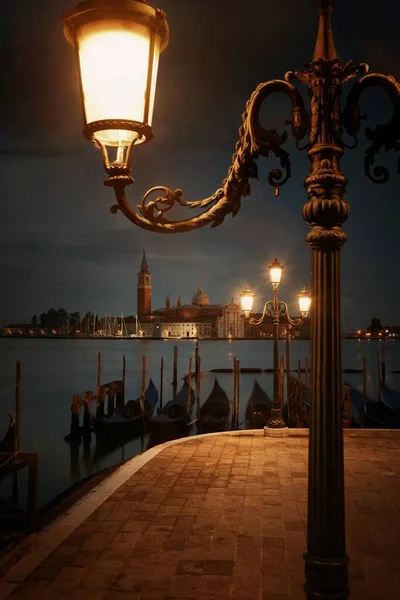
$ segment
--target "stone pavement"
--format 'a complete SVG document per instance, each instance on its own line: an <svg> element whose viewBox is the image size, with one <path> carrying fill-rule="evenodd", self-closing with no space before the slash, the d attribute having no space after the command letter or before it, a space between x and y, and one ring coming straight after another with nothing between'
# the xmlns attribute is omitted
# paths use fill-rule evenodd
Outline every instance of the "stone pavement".
<svg viewBox="0 0 400 600"><path fill-rule="evenodd" d="M303 600L304 567L302 554L305 549L307 481L307 455L308 437L303 430L292 430L290 437L278 439L264 438L261 432L239 432L189 438L163 447L153 458L132 475L110 495L72 531L65 528L63 540L36 566L34 552L10 570L0 583L0 597L16 600L137 600L191 599L214 600ZM345 430L346 495L347 527L351 596L353 600L400 599L400 431L365 431ZM62 519L56 527L63 529ZM45 535L51 536L51 527Z"/></svg>

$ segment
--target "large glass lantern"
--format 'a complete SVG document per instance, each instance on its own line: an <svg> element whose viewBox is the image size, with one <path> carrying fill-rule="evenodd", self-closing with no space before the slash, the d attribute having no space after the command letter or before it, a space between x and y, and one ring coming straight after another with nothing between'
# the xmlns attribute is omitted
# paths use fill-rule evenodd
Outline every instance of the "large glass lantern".
<svg viewBox="0 0 400 600"><path fill-rule="evenodd" d="M246 287L243 291L240 296L241 307L246 318L248 318L249 317L252 310L254 298L254 294L247 285Z"/></svg>
<svg viewBox="0 0 400 600"><path fill-rule="evenodd" d="M153 137L151 126L152 120L159 56L168 44L168 27L164 12L149 6L145 0L85 0L64 16L64 32L67 39L76 49L78 64L84 123L83 135L101 148L106 169L110 166L108 147L116 147L116 157L112 163L127 167L133 145L144 143Z"/></svg>
<svg viewBox="0 0 400 600"><path fill-rule="evenodd" d="M278 288L281 281L281 278L283 269L283 265L281 265L278 261L276 257L274 261L274 262L269 265L270 276L270 280L274 289Z"/></svg>
<svg viewBox="0 0 400 600"><path fill-rule="evenodd" d="M310 309L311 303L311 297L309 293L305 287L304 287L302 291L298 294L298 298L300 311L303 317L307 317Z"/></svg>

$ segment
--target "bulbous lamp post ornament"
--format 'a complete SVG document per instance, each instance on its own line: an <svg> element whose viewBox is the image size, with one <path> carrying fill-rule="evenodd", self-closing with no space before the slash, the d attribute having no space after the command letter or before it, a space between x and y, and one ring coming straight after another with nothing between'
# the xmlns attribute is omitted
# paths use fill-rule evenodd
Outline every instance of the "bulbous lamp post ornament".
<svg viewBox="0 0 400 600"><path fill-rule="evenodd" d="M311 164L311 171L304 182L308 197L303 207L303 218L311 225L306 240L312 251L312 293L311 360L312 368L309 440L308 503L308 525L305 590L309 599L345 599L348 595L348 562L345 543L344 470L341 387L340 250L347 238L341 227L349 217L349 206L344 199L347 181L340 168L340 160L346 148L355 147L361 120L359 97L366 88L378 86L388 93L393 105L393 115L387 124L365 129L371 143L364 156L365 173L374 183L384 183L390 174L384 166L374 166L376 155L382 148L400 150L400 85L393 77L377 73L368 74L367 64L340 63L334 43L331 25L332 0L316 0L318 15L318 33L312 61L299 69L287 72L283 79L262 82L251 95L244 111L232 163L220 188L207 198L197 201L185 201L181 190L171 190L162 185L147 192L136 210L129 204L125 194L126 187L133 183L129 167L132 148L152 138L151 122L159 54L168 44L168 28L164 12L152 8L143 0L87 0L77 6L64 17L65 35L76 50L84 118L84 135L100 148L107 176L106 185L114 188L117 204L110 209L115 213L118 209L132 222L146 229L166 233L189 231L209 224L213 227L221 224L227 214L238 214L242 197L250 194L249 179L258 177L256 159L273 155L279 160L280 169L272 169L267 178L277 194L292 173L289 155L283 148L288 133L262 128L259 117L261 105L272 93L286 94L291 99L292 109L289 122L298 147L306 150ZM201 210L199 215L177 221L167 218L174 204ZM298 86L304 84L310 98L310 108L306 110ZM342 108L341 103L343 85L356 79ZM344 131L355 141L350 147L343 138ZM112 160L109 155L113 149L117 153Z"/></svg>
<svg viewBox="0 0 400 600"><path fill-rule="evenodd" d="M288 436L289 431L282 415L282 400L279 390L279 355L278 350L279 330L280 316L284 317L288 327L291 325L300 325L304 322L304 318L308 316L311 304L311 298L305 287L298 296L299 305L302 317L293 319L290 316L288 307L286 303L278 299L278 290L281 280L283 267L275 257L274 262L269 266L270 278L273 290L273 299L265 303L261 317L258 319L250 318L249 323L253 325L257 325L262 324L266 315L273 317L273 401L270 417L264 430L267 436L278 437ZM252 308L254 297L253 293L247 285L240 297L242 309L246 318L249 318Z"/></svg>

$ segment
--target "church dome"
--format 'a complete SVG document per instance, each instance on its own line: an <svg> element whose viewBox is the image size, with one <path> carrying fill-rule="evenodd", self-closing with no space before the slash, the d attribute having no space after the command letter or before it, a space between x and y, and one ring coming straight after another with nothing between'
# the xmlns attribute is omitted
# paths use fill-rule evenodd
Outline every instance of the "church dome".
<svg viewBox="0 0 400 600"><path fill-rule="evenodd" d="M204 292L202 286L199 286L197 292L193 297L192 300L192 304L200 307L208 305L210 302L208 297Z"/></svg>

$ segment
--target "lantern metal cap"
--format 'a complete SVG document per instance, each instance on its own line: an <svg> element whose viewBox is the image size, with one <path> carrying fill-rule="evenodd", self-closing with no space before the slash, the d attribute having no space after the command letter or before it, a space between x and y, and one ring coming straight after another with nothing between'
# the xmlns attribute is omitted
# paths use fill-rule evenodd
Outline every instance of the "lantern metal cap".
<svg viewBox="0 0 400 600"><path fill-rule="evenodd" d="M148 26L160 36L160 51L162 51L167 47L169 39L169 29L164 11L154 8L147 4L146 0L84 0L69 11L63 16L64 30L64 34L66 38L71 45L75 45L75 30L86 23L99 20L112 19L120 19L129 21L134 19L139 23Z"/></svg>
<svg viewBox="0 0 400 600"><path fill-rule="evenodd" d="M251 290L247 284L245 288L242 292L241 295L241 296L247 294L253 295L254 297L254 293Z"/></svg>
<svg viewBox="0 0 400 600"><path fill-rule="evenodd" d="M284 269L284 266L280 263L279 262L277 258L275 258L273 262L270 264L268 268L271 269L278 269L278 268L282 270Z"/></svg>

